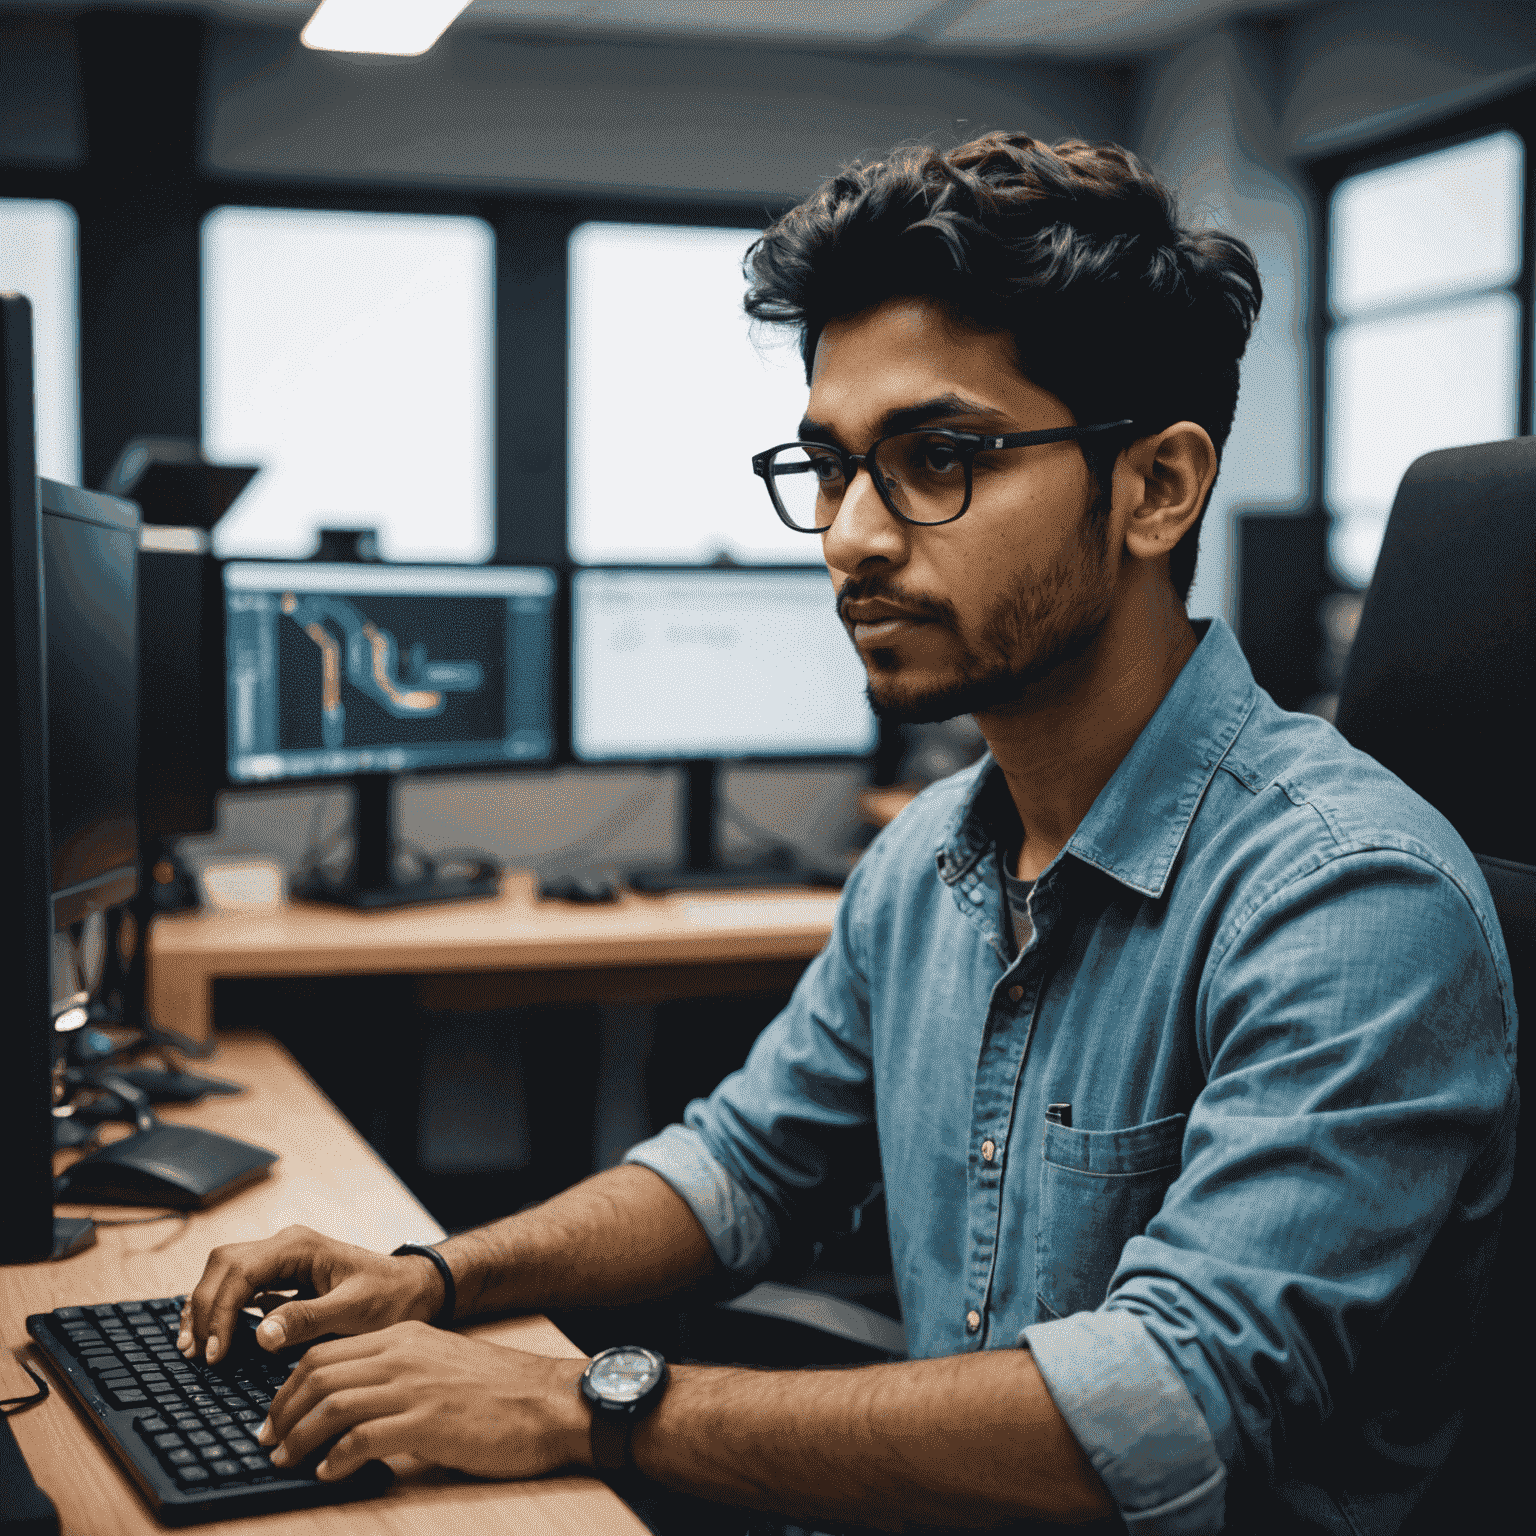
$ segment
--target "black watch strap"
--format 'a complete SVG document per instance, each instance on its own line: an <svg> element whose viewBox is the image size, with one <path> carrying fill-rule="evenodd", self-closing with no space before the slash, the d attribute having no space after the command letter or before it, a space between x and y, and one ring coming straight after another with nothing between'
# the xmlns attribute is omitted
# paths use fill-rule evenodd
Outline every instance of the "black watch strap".
<svg viewBox="0 0 1536 1536"><path fill-rule="evenodd" d="M590 1440L594 1464L599 1471L616 1472L623 1470L628 1462L634 1415L627 1410L613 1411L599 1407L594 1409Z"/></svg>
<svg viewBox="0 0 1536 1536"><path fill-rule="evenodd" d="M414 1244L404 1244L392 1251L391 1256L421 1256L431 1261L438 1270L443 1283L444 1295L442 1304L431 1321L432 1326L446 1328L451 1326L456 1312L456 1288L454 1278L448 1262L435 1248Z"/></svg>

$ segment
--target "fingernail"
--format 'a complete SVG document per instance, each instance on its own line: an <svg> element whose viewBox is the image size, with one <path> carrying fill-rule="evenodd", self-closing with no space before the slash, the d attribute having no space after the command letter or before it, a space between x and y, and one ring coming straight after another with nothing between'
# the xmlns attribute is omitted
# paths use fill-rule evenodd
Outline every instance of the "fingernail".
<svg viewBox="0 0 1536 1536"><path fill-rule="evenodd" d="M266 1348L275 1350L281 1348L286 1342L286 1331L282 1322L274 1317L263 1321L256 1329L258 1341Z"/></svg>
<svg viewBox="0 0 1536 1536"><path fill-rule="evenodd" d="M288 1461L288 1455L286 1451L282 1446L279 1446L270 1452L270 1459L273 1464L280 1466L286 1465Z"/></svg>
<svg viewBox="0 0 1536 1536"><path fill-rule="evenodd" d="M269 1419L263 1421L256 1434L256 1439L258 1443L265 1447L273 1444L277 1440Z"/></svg>
<svg viewBox="0 0 1536 1536"><path fill-rule="evenodd" d="M329 1460L327 1459L320 1462L316 1469L316 1478L323 1480L328 1480L331 1475Z"/></svg>
<svg viewBox="0 0 1536 1536"><path fill-rule="evenodd" d="M177 1337L176 1346L179 1351L185 1355L191 1352L193 1341L190 1331L183 1329Z"/></svg>
<svg viewBox="0 0 1536 1536"><path fill-rule="evenodd" d="M207 1341L205 1353L208 1363L216 1363L221 1356L223 1351L222 1341L216 1336L210 1336Z"/></svg>

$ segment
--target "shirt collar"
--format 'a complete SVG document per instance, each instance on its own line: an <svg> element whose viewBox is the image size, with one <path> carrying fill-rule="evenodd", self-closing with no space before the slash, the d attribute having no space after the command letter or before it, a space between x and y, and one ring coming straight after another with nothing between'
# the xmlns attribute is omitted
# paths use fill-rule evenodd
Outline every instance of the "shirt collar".
<svg viewBox="0 0 1536 1536"><path fill-rule="evenodd" d="M1255 704L1258 690L1236 638L1222 619L1214 619L1160 705L1062 851L1152 898L1161 896L1205 790ZM952 885L995 845L995 829L1012 813L1003 776L990 754L976 767L974 783L937 854L939 876Z"/></svg>

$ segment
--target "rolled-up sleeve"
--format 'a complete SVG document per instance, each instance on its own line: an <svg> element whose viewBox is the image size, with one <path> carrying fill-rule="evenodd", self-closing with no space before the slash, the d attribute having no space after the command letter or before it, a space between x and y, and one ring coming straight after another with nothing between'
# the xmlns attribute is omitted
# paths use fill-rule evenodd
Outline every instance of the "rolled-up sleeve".
<svg viewBox="0 0 1536 1536"><path fill-rule="evenodd" d="M1383 1415L1392 1413L1389 1361L1414 1358L1412 1329L1470 1327L1470 1318L1446 1318L1404 1297L1429 1252L1449 1277L1463 1261L1456 1225L1483 1239L1510 1180L1516 1093L1513 1082L1514 1017L1507 961L1485 914L1491 904L1426 855L1375 848L1322 861L1233 915L1211 949L1196 1021L1208 1078L1188 1117L1181 1171L1145 1232L1126 1243L1102 1308L1023 1330L1049 1391L1134 1531L1183 1536L1223 1529L1223 1482L1272 1487L1286 1477L1286 1445L1317 1442L1368 1355Z"/></svg>
<svg viewBox="0 0 1536 1536"><path fill-rule="evenodd" d="M846 885L828 944L803 975L786 1007L757 1039L744 1066L724 1079L711 1095L688 1105L683 1122L632 1148L624 1160L650 1167L683 1198L703 1226L721 1264L743 1282L763 1272L781 1251L792 1228L817 1229L859 1203L880 1173L875 1132L867 984L857 959L856 922L861 870Z"/></svg>
<svg viewBox="0 0 1536 1536"><path fill-rule="evenodd" d="M1049 1393L1132 1531L1167 1536L1198 1536L1223 1528L1226 1472L1204 1417L1184 1380L1138 1318L1126 1312L1099 1311L1025 1327L1020 1342L1031 1351Z"/></svg>

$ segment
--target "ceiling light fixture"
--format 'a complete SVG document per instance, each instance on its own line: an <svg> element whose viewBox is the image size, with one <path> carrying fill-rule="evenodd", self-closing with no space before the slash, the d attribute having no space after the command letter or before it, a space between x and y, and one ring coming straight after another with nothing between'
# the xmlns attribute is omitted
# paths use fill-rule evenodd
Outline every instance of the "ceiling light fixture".
<svg viewBox="0 0 1536 1536"><path fill-rule="evenodd" d="M431 48L452 22L467 7L471 0L324 0L301 33L301 41L312 49L357 53L419 56Z"/></svg>

